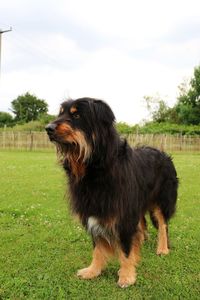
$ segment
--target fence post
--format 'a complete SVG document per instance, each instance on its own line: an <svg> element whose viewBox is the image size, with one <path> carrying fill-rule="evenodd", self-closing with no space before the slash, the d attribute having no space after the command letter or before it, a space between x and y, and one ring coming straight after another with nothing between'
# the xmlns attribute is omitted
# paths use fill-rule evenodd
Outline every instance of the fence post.
<svg viewBox="0 0 200 300"><path fill-rule="evenodd" d="M166 150L164 148L163 134L161 136L160 149L162 151Z"/></svg>
<svg viewBox="0 0 200 300"><path fill-rule="evenodd" d="M31 152L33 149L33 140L34 138L32 130L30 133L30 148L29 148Z"/></svg>
<svg viewBox="0 0 200 300"><path fill-rule="evenodd" d="M182 151L182 132L181 132L179 137L180 141L180 146L179 150Z"/></svg>
<svg viewBox="0 0 200 300"><path fill-rule="evenodd" d="M21 132L18 132L18 138L17 142L18 146L18 149L20 149L20 146L21 142L20 144L21 136Z"/></svg>
<svg viewBox="0 0 200 300"><path fill-rule="evenodd" d="M197 151L200 151L200 138L198 136L197 139Z"/></svg>
<svg viewBox="0 0 200 300"><path fill-rule="evenodd" d="M5 134L5 130L3 130L2 139L3 150L4 148L5 150L5 145L6 147L5 143L6 139Z"/></svg>

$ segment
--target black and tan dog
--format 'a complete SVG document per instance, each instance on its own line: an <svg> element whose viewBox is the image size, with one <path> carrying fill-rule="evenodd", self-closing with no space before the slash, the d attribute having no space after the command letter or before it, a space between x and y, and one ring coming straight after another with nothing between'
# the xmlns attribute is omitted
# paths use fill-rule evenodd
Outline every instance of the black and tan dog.
<svg viewBox="0 0 200 300"><path fill-rule="evenodd" d="M79 218L83 225L91 235L94 246L92 262L89 267L78 271L78 276L85 279L91 279L101 274L110 256L115 255L119 256L120 267L118 285L124 288L136 282L136 273L135 268L139 260L139 250L146 233L146 225L145 214L149 212L153 223L158 230L158 239L157 254L168 254L169 250L168 243L168 222L174 213L176 205L178 182L175 168L170 157L163 152L149 147L144 147L132 149L126 142L119 137L114 125L115 117L109 106L104 101L88 98L82 98L73 101L69 100L62 104L58 118L45 127L50 139L55 143L62 157L62 164L69 178L69 184L71 195L71 204L73 211Z"/></svg>

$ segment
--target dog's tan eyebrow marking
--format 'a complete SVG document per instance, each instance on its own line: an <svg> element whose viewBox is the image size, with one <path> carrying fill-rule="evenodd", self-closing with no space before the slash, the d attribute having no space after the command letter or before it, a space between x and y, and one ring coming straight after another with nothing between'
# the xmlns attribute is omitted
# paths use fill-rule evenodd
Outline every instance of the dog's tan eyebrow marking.
<svg viewBox="0 0 200 300"><path fill-rule="evenodd" d="M72 114L76 112L77 112L77 108L74 106L73 105L70 109L70 113Z"/></svg>

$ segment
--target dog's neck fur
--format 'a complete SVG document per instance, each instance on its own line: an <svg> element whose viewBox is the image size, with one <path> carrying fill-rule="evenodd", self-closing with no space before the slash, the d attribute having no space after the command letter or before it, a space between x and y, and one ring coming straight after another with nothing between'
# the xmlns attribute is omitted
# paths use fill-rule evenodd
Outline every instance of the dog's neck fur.
<svg viewBox="0 0 200 300"><path fill-rule="evenodd" d="M101 169L108 168L108 166L112 166L112 164L118 155L122 144L123 143L119 137L114 127L110 128L105 136L101 136L98 132L97 138L99 139L97 145L95 144L90 148L92 149L90 155L85 162L82 157L78 157L79 151L75 151L74 147L67 146L62 148L60 152L62 156L62 162L63 166L67 173L70 177L74 177L76 182L82 179L85 175L85 174L89 172L92 165L92 169ZM108 143L105 142L109 139L110 142Z"/></svg>
<svg viewBox="0 0 200 300"><path fill-rule="evenodd" d="M107 168L107 167L111 165L113 160L116 156L118 153L119 147L121 143L121 141L118 134L113 126L111 126L107 131L106 133L104 129L102 132L104 133L99 132L97 133L97 137L98 143L94 144L93 151L91 159L92 162L96 164L96 167L100 167L103 166Z"/></svg>

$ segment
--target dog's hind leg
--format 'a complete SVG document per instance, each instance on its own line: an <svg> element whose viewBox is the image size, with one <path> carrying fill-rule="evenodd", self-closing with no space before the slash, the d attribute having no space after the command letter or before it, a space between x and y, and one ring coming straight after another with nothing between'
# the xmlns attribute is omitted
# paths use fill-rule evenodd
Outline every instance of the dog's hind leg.
<svg viewBox="0 0 200 300"><path fill-rule="evenodd" d="M160 208L156 207L153 211L152 213L157 225L158 231L158 238L157 251L157 255L165 255L169 253L168 242L168 227L162 212Z"/></svg>
<svg viewBox="0 0 200 300"><path fill-rule="evenodd" d="M143 241L148 240L148 236L149 238L148 234L147 223L145 216L142 216L140 219L139 225L139 229L141 232L143 237L142 238Z"/></svg>
<svg viewBox="0 0 200 300"><path fill-rule="evenodd" d="M93 258L91 263L89 267L79 270L77 273L78 276L83 279L91 279L96 277L100 275L102 270L104 269L110 256L114 255L112 247L105 241L101 239L99 239L95 244L95 246L93 252Z"/></svg>

